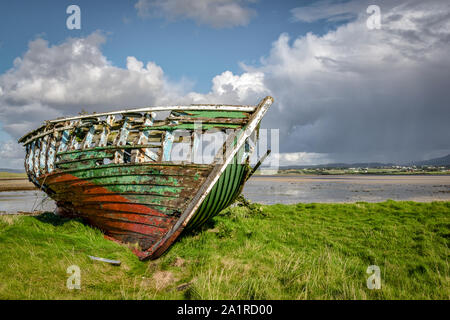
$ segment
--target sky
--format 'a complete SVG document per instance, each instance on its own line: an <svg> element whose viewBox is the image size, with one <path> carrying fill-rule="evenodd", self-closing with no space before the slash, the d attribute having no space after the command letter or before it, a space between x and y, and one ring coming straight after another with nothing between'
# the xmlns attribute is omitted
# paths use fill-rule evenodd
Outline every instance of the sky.
<svg viewBox="0 0 450 320"><path fill-rule="evenodd" d="M308 165L335 162L405 162L442 156L450 153L450 2L446 0L318 1L220 0L179 0L77 1L51 0L29 1L0 2L0 168L22 169L24 153L16 139L46 120L65 115L75 115L83 109L92 112L108 111L130 107L187 103L255 104L266 95L274 96L275 102L263 120L262 128L279 129L279 155L275 154L281 165ZM71 4L80 7L81 29L68 29L66 22L72 14L65 11Z"/></svg>

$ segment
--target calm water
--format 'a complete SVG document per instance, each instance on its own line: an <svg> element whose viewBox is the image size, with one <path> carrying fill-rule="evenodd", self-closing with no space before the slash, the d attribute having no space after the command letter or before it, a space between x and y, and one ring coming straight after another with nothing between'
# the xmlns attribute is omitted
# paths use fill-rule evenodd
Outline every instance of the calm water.
<svg viewBox="0 0 450 320"><path fill-rule="evenodd" d="M280 177L270 176L255 176L247 182L244 188L244 196L252 201L267 204L283 203L288 204L302 202L306 203L315 202L355 202L359 201L378 202L390 199L394 200L429 201L450 201L450 176L354 176L345 175L341 176L284 176Z"/></svg>
<svg viewBox="0 0 450 320"><path fill-rule="evenodd" d="M266 204L283 203L288 204L302 202L306 203L313 202L354 202L359 201L376 202L391 199L396 200L433 201L437 200L450 201L450 176L344 176L255 176L246 183L243 194L252 201ZM14 213L18 211L30 212L34 210L41 211L53 211L55 207L54 202L46 197L45 193L38 191L21 191L17 192L0 192L0 213Z"/></svg>
<svg viewBox="0 0 450 320"><path fill-rule="evenodd" d="M40 211L53 211L55 208L55 204L53 200L49 199L45 193L41 191L35 191L20 191L4 192L0 192L0 213L15 213L19 211L27 212Z"/></svg>

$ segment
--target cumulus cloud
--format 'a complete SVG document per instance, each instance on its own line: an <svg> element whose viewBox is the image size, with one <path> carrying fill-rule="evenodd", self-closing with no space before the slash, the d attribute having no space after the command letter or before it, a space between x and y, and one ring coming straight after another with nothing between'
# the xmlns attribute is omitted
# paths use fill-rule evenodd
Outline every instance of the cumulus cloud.
<svg viewBox="0 0 450 320"><path fill-rule="evenodd" d="M184 19L192 20L199 24L209 25L216 28L226 28L247 25L252 17L255 15L255 11L247 6L252 1L240 0L199 0L195 1L175 0L139 0L135 5L139 16L144 17L162 17L169 20Z"/></svg>
<svg viewBox="0 0 450 320"><path fill-rule="evenodd" d="M246 73L235 75L227 70L213 79L211 92L206 94L191 92L185 82L172 82L168 80L160 66L153 62L144 63L132 56L127 57L126 68L114 67L100 51L105 39L101 33L94 33L86 38L71 38L58 45L50 46L46 40L38 39L30 42L28 50L23 56L15 59L13 68L0 76L0 113L2 128L14 137L22 135L25 131L37 126L46 119L76 114L83 109L89 112L97 112L108 111L112 108L126 108L150 105L165 105L175 103L198 103L214 101L220 103L252 103L267 91L263 83L264 76L261 72Z"/></svg>
<svg viewBox="0 0 450 320"><path fill-rule="evenodd" d="M104 36L97 32L85 38L79 38L69 39L60 45L50 46L47 41L40 39L30 42L28 50L23 57L15 59L13 68L0 76L0 86L3 92L0 96L0 114L2 119L9 119L3 122L3 128L15 137L21 134L25 128L40 122L45 118L51 118L67 114L73 114L79 112L82 108L88 111L105 111L115 106L128 107L146 104L164 104L184 90L180 84L172 84L166 78L161 68L153 62L149 62L145 65L132 56L128 57L126 69L116 67L111 64L101 52L101 45L105 40Z"/></svg>
<svg viewBox="0 0 450 320"><path fill-rule="evenodd" d="M258 72L249 74L235 75L228 71L214 78L211 92L206 94L191 92L185 82L172 82L168 80L160 66L153 62L144 63L131 56L127 58L126 69L113 66L101 52L101 46L106 39L101 33L94 33L85 38L71 38L58 45L50 46L46 40L38 39L30 42L26 53L14 61L14 67L0 76L0 123L2 128L14 138L18 138L28 131L41 125L43 121L65 115L74 115L83 110L90 112L99 112L125 108L182 103L255 103L265 89L263 83L263 74ZM9 163L18 163L20 157L13 161L2 154L0 159Z"/></svg>
<svg viewBox="0 0 450 320"><path fill-rule="evenodd" d="M206 94L191 92L187 95L188 100L197 103L209 103L209 101L214 101L218 103L250 104L254 104L264 96L270 94L270 90L264 85L264 74L261 72L256 72L244 73L240 75L234 75L231 71L226 71L221 74L214 77L212 81L212 88L210 92Z"/></svg>

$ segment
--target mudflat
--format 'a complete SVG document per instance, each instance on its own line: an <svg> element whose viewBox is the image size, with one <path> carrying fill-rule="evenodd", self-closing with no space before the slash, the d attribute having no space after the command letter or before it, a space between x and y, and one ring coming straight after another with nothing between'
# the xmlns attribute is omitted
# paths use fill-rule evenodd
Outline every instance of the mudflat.
<svg viewBox="0 0 450 320"><path fill-rule="evenodd" d="M245 197L254 202L266 204L285 203L283 204L304 203L330 203L375 202L380 202L389 199L400 201L417 201L421 202L444 201L450 201L450 175L279 175L275 176L253 176L246 184L243 191Z"/></svg>

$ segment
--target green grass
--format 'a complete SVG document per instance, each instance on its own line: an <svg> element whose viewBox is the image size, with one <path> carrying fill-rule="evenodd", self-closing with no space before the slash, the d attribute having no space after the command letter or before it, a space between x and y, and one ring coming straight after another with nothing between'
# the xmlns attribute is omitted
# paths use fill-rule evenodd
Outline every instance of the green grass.
<svg viewBox="0 0 450 320"><path fill-rule="evenodd" d="M0 172L0 179L27 179L27 174L25 173L20 173L4 172Z"/></svg>
<svg viewBox="0 0 450 320"><path fill-rule="evenodd" d="M0 216L0 299L450 299L449 263L450 202L419 203L387 201L382 203L269 205L250 204L226 209L203 229L183 236L164 256L155 261L140 262L125 246L104 239L101 233L75 220L60 219L48 213L36 217L26 216ZM382 289L370 291L366 285L367 277L366 270L369 265L378 265L381 270ZM81 268L81 290L68 290L66 268L74 264ZM122 260L120 267L90 260L87 255Z"/></svg>

